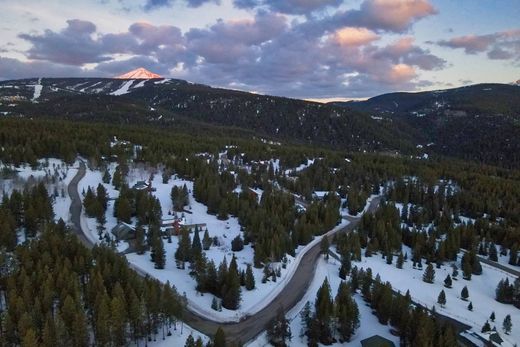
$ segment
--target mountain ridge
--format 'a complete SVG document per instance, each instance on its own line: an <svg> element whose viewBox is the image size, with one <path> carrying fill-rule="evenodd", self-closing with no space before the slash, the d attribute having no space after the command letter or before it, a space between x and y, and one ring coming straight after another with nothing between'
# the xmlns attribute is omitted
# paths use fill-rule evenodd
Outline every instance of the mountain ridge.
<svg viewBox="0 0 520 347"><path fill-rule="evenodd" d="M373 151L427 157L437 154L457 157L495 165L520 167L520 118L520 90L517 86L501 84L485 84L430 92L385 94L363 101L327 104L212 87L176 79L50 78L5 81L0 82L0 114L27 117L47 116L74 120L145 124L161 127L178 127L195 132L198 126L211 127L226 127L276 141L312 145L351 151ZM504 158L511 158L504 164Z"/></svg>

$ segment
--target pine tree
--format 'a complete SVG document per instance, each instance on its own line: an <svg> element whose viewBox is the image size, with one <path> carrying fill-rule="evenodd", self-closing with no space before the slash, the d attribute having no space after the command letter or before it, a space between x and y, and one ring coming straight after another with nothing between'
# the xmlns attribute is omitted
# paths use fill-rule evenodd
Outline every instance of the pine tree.
<svg viewBox="0 0 520 347"><path fill-rule="evenodd" d="M154 254L154 258L155 268L158 269L164 269L165 264L166 260L166 255L163 242L162 237L158 236L156 236L153 241L152 247L152 251Z"/></svg>
<svg viewBox="0 0 520 347"><path fill-rule="evenodd" d="M465 301L469 298L469 294L467 286L464 286L462 290L461 291L461 299Z"/></svg>
<svg viewBox="0 0 520 347"><path fill-rule="evenodd" d="M320 328L320 341L325 344L329 344L332 339L332 332L330 329L330 324L333 312L334 307L333 302L330 291L330 286L326 277L322 285L319 289L317 293L315 304L316 319L319 324Z"/></svg>
<svg viewBox="0 0 520 347"><path fill-rule="evenodd" d="M519 245L515 244L511 247L510 252L509 264L512 265L518 265L518 246Z"/></svg>
<svg viewBox="0 0 520 347"><path fill-rule="evenodd" d="M493 311L490 316L489 319L493 322L494 322L496 318L495 316L495 312Z"/></svg>
<svg viewBox="0 0 520 347"><path fill-rule="evenodd" d="M446 296L444 290L441 290L441 291L438 297L437 303L440 304L441 307L444 307L446 304Z"/></svg>
<svg viewBox="0 0 520 347"><path fill-rule="evenodd" d="M216 332L213 338L213 347L227 347L225 334L224 330L220 327L219 327Z"/></svg>
<svg viewBox="0 0 520 347"><path fill-rule="evenodd" d="M230 263L224 283L222 294L222 306L230 310L234 310L238 309L241 299L241 295L240 280L235 256L234 255Z"/></svg>
<svg viewBox="0 0 520 347"><path fill-rule="evenodd" d="M110 183L111 179L110 172L109 174L108 168L105 168L102 180L103 180L103 183L108 184Z"/></svg>
<svg viewBox="0 0 520 347"><path fill-rule="evenodd" d="M347 275L350 273L351 267L351 255L348 251L346 254L342 255L341 260L341 266L339 270L339 277L344 280L345 280Z"/></svg>
<svg viewBox="0 0 520 347"><path fill-rule="evenodd" d="M137 225L135 233L136 237L134 242L136 253L140 255L144 254L145 250L146 250L145 239L145 233L143 228L140 224L138 225Z"/></svg>
<svg viewBox="0 0 520 347"><path fill-rule="evenodd" d="M323 235L320 245L321 255L322 253L327 261L329 258L329 244L328 237Z"/></svg>
<svg viewBox="0 0 520 347"><path fill-rule="evenodd" d="M490 247L489 248L489 254L488 258L489 260L497 262L498 260L498 254L496 246L494 243L491 243Z"/></svg>
<svg viewBox="0 0 520 347"><path fill-rule="evenodd" d="M444 286L447 288L451 288L452 286L452 280L450 275L448 274L445 279L444 282Z"/></svg>
<svg viewBox="0 0 520 347"><path fill-rule="evenodd" d="M461 263L462 261L463 279L467 280L471 280L471 277L473 269L471 265L470 260L468 253L465 253L462 258Z"/></svg>
<svg viewBox="0 0 520 347"><path fill-rule="evenodd" d="M356 303L352 297L350 288L345 282L341 282L338 291L335 301L335 309L337 321L338 322L337 327L341 342L347 341L348 342L355 332L355 331L359 326L359 310Z"/></svg>
<svg viewBox="0 0 520 347"><path fill-rule="evenodd" d="M434 282L435 275L435 271L432 264L430 263L425 270L424 274L423 275L423 281L430 284Z"/></svg>
<svg viewBox="0 0 520 347"><path fill-rule="evenodd" d="M509 314L504 318L503 325L503 329L506 334L508 334L510 333L512 329L512 325L511 316Z"/></svg>
<svg viewBox="0 0 520 347"><path fill-rule="evenodd" d="M274 346L279 347L287 347L287 341L291 341L292 336L289 322L285 316L283 308L279 308L276 317L270 321L267 327L267 338L269 342Z"/></svg>
<svg viewBox="0 0 520 347"><path fill-rule="evenodd" d="M196 225L194 232L193 240L192 242L191 251L192 257L196 257L196 256L200 255L201 251L202 251L202 247L199 234L199 230L197 226Z"/></svg>
<svg viewBox="0 0 520 347"><path fill-rule="evenodd" d="M398 269L402 269L403 267L404 261L404 257L402 252L401 251L397 259L396 266Z"/></svg>
<svg viewBox="0 0 520 347"><path fill-rule="evenodd" d="M187 347L195 347L195 341L192 335L190 334L186 340L186 342L184 346Z"/></svg>
<svg viewBox="0 0 520 347"><path fill-rule="evenodd" d="M248 290L253 290L255 287L255 280L252 268L253 267L249 264L248 264L246 269L245 276L245 288Z"/></svg>
<svg viewBox="0 0 520 347"><path fill-rule="evenodd" d="M37 347L39 346L38 339L36 334L32 328L31 328L26 331L24 336L23 337L21 344L22 347Z"/></svg>
<svg viewBox="0 0 520 347"><path fill-rule="evenodd" d="M184 268L186 262L190 260L191 256L191 240L189 234L189 230L185 228L181 228L181 234L179 240L178 247L175 253L175 258L182 269Z"/></svg>
<svg viewBox="0 0 520 347"><path fill-rule="evenodd" d="M202 241L203 250L209 250L213 242L214 241L210 238L207 228L204 233L204 235Z"/></svg>
<svg viewBox="0 0 520 347"><path fill-rule="evenodd" d="M468 307L467 307L469 311L473 311L473 306L472 302L469 302Z"/></svg>
<svg viewBox="0 0 520 347"><path fill-rule="evenodd" d="M244 243L243 240L240 235L237 235L231 242L231 248L233 252L237 252L242 251L244 247Z"/></svg>
<svg viewBox="0 0 520 347"><path fill-rule="evenodd" d="M453 280L457 280L458 273L458 269L456 265L454 263L452 268L453 268L452 274L451 276Z"/></svg>
<svg viewBox="0 0 520 347"><path fill-rule="evenodd" d="M213 297L211 307L213 310L218 311L218 301L216 297Z"/></svg>
<svg viewBox="0 0 520 347"><path fill-rule="evenodd" d="M486 319L486 321L481 330L482 333L485 333L491 331L491 327L488 321Z"/></svg>

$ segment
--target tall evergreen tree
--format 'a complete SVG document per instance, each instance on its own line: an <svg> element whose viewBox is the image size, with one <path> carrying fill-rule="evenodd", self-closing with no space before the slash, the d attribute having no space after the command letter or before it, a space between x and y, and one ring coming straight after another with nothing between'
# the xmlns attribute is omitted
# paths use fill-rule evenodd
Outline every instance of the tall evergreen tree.
<svg viewBox="0 0 520 347"><path fill-rule="evenodd" d="M443 307L446 305L446 296L444 290L441 290L441 291L438 297L437 302L439 304Z"/></svg>
<svg viewBox="0 0 520 347"><path fill-rule="evenodd" d="M510 333L512 329L512 324L511 317L509 314L504 318L503 323L503 329L506 334L510 334Z"/></svg>
<svg viewBox="0 0 520 347"><path fill-rule="evenodd" d="M225 334L224 330L220 327L219 327L216 332L213 338L213 347L227 347Z"/></svg>
<svg viewBox="0 0 520 347"><path fill-rule="evenodd" d="M276 347L287 347L287 341L291 341L292 335L289 322L285 316L283 308L278 308L276 317L272 319L269 323L267 327L267 336L269 343Z"/></svg>
<svg viewBox="0 0 520 347"><path fill-rule="evenodd" d="M467 286L464 286L462 290L461 291L461 299L465 301L469 298L469 294Z"/></svg>
<svg viewBox="0 0 520 347"><path fill-rule="evenodd" d="M432 264L430 263L425 270L424 274L423 275L423 281L430 284L434 282L435 275L435 271Z"/></svg>

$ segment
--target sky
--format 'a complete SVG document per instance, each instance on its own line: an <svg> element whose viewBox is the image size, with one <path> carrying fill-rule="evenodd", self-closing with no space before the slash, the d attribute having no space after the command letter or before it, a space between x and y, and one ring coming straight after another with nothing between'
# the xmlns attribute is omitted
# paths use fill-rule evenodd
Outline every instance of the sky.
<svg viewBox="0 0 520 347"><path fill-rule="evenodd" d="M318 100L332 100L364 98L394 91L414 91L440 89L485 82L510 83L520 79L520 0L218 0L0 0L0 80L39 77L111 77L142 67L166 77L178 78L213 86L288 97Z"/></svg>

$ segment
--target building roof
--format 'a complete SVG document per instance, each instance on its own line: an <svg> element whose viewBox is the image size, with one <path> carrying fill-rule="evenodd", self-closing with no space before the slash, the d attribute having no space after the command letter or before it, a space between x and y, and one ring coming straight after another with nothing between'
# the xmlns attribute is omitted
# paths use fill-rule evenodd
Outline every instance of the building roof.
<svg viewBox="0 0 520 347"><path fill-rule="evenodd" d="M379 335L375 335L373 336L368 338L361 341L361 343L362 347L395 347L395 344L391 341Z"/></svg>

